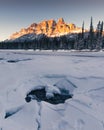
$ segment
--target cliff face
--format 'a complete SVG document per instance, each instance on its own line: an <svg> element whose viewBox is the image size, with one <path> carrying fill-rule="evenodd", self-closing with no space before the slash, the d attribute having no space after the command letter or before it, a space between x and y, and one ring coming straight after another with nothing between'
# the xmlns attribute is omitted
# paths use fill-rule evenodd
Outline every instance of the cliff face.
<svg viewBox="0 0 104 130"><path fill-rule="evenodd" d="M26 28L21 29L20 31L13 34L10 38L10 39L14 39L24 35L27 34L32 34L30 33L39 34L44 34L51 37L58 36L74 32L80 32L81 30L81 28L76 27L75 24L71 23L69 24L65 23L64 19L62 18L60 18L56 23L56 21L52 19L50 20L46 20L39 23L35 23L31 24L28 28L24 29Z"/></svg>

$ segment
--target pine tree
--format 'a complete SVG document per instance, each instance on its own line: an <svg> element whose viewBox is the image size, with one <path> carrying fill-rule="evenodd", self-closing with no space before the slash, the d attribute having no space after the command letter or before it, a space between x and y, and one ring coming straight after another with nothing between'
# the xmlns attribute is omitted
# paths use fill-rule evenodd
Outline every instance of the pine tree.
<svg viewBox="0 0 104 130"><path fill-rule="evenodd" d="M99 24L98 22L96 33L97 31L96 38L96 49L98 50L102 49L102 39L103 27L103 21L102 24L99 20Z"/></svg>
<svg viewBox="0 0 104 130"><path fill-rule="evenodd" d="M103 29L103 24L104 24L102 20L100 32L100 36L102 37Z"/></svg>
<svg viewBox="0 0 104 130"><path fill-rule="evenodd" d="M103 21L101 22L99 21L97 25L96 34L97 38L102 36L103 30Z"/></svg>
<svg viewBox="0 0 104 130"><path fill-rule="evenodd" d="M93 47L94 37L94 35L93 22L92 16L91 18L90 28L89 37L89 47L92 51Z"/></svg>
<svg viewBox="0 0 104 130"><path fill-rule="evenodd" d="M82 29L82 40L84 37L84 22L83 20Z"/></svg>
<svg viewBox="0 0 104 130"><path fill-rule="evenodd" d="M99 38L100 36L101 26L101 22L99 21L97 25L96 32L96 38Z"/></svg>
<svg viewBox="0 0 104 130"><path fill-rule="evenodd" d="M90 30L90 37L93 38L94 31L93 26L93 22L92 17L91 17Z"/></svg>

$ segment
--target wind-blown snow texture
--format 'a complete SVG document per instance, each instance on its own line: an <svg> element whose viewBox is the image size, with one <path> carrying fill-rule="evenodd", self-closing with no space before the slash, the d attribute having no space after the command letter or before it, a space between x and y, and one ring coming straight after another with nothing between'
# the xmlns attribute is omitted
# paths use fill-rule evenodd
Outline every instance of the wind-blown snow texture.
<svg viewBox="0 0 104 130"><path fill-rule="evenodd" d="M40 51L42 52L26 51L0 51L0 128L3 130L104 130L104 68L104 52L46 52ZM44 102L37 102L35 99L28 103L26 103L25 98L27 93L34 89L41 88L41 86L47 86L47 91L51 94L54 90L58 90L58 88L69 90L70 93L73 94L73 98L68 100L63 104L54 105Z"/></svg>

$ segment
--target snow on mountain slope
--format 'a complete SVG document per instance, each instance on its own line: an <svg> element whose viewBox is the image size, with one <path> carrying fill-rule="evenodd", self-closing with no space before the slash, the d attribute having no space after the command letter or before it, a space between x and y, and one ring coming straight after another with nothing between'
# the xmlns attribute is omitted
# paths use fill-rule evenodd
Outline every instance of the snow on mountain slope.
<svg viewBox="0 0 104 130"><path fill-rule="evenodd" d="M104 130L104 71L103 67L104 63L104 52L49 52L43 51L39 52L33 51L21 51L1 50L0 53L0 126L1 130L61 130ZM46 86L49 92L53 92L53 88L56 87L54 90L58 90L58 88L63 88L73 94L72 98L66 100L66 102L62 104L54 105L43 101L39 102L33 100L28 103L25 100L26 94L33 89L41 88L41 86Z"/></svg>
<svg viewBox="0 0 104 130"><path fill-rule="evenodd" d="M33 33L29 33L31 34L26 34L22 36L19 37L19 38L7 40L7 41L12 42L25 42L28 41L26 42L31 41L37 39L37 40L41 39L44 35L45 34L39 34L37 35Z"/></svg>

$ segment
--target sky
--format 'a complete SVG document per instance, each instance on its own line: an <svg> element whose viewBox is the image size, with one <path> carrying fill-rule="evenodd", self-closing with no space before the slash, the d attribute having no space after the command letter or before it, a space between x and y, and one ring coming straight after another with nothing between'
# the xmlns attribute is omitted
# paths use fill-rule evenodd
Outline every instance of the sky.
<svg viewBox="0 0 104 130"><path fill-rule="evenodd" d="M93 17L93 23L95 27L99 20L104 21L104 0L0 0L0 40L4 40L10 37L13 33L17 32L22 28L26 28L33 23L37 23L42 21L44 20L55 19L56 21L61 17L63 17L66 23L73 23L77 25L75 26L81 27L84 20L85 24L85 28L89 28L91 16Z"/></svg>

